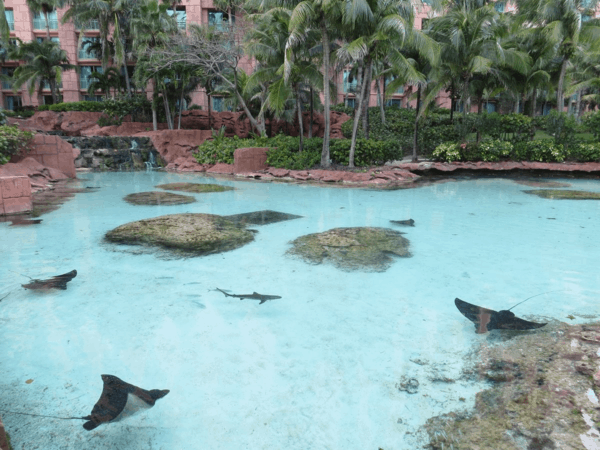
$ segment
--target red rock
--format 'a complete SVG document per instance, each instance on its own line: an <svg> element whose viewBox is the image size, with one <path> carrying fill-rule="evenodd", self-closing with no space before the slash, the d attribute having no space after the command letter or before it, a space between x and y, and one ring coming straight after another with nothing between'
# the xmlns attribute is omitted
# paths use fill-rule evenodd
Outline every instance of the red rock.
<svg viewBox="0 0 600 450"><path fill-rule="evenodd" d="M229 174L234 174L233 165L230 164L218 163L211 167L206 170L207 173L214 173Z"/></svg>
<svg viewBox="0 0 600 450"><path fill-rule="evenodd" d="M240 148L235 150L234 155L234 173L256 172L257 171L266 170L268 166L266 165L268 148Z"/></svg>
<svg viewBox="0 0 600 450"><path fill-rule="evenodd" d="M371 179L371 175L367 173L344 172L342 178L343 182L350 183L361 183L369 181Z"/></svg>
<svg viewBox="0 0 600 450"><path fill-rule="evenodd" d="M286 169L274 168L269 168L268 167L267 172L268 173L275 177L288 177L290 174L290 170Z"/></svg>
<svg viewBox="0 0 600 450"><path fill-rule="evenodd" d="M326 171L326 172L321 179L321 181L326 182L342 182L344 177L344 173L340 171Z"/></svg>
<svg viewBox="0 0 600 450"><path fill-rule="evenodd" d="M5 430L1 417L0 418L0 450L9 450L8 441L7 439Z"/></svg>
<svg viewBox="0 0 600 450"><path fill-rule="evenodd" d="M274 178L273 176L267 173L251 172L243 172L241 173L235 172L235 175L239 177L250 178L268 180L270 180Z"/></svg>
<svg viewBox="0 0 600 450"><path fill-rule="evenodd" d="M2 197L5 201L10 198L29 197L31 196L31 188L29 178L25 176L13 176L11 177L4 177L0 178L0 184L2 187Z"/></svg>
<svg viewBox="0 0 600 450"><path fill-rule="evenodd" d="M209 130L165 130L161 131L154 131L139 133L135 136L149 136L155 148L163 159L168 164L174 162L180 157L190 157L192 152L195 152L200 144L206 140L212 138L212 132Z"/></svg>
<svg viewBox="0 0 600 450"><path fill-rule="evenodd" d="M68 136L80 136L82 130L84 130L96 126L98 119L104 114L100 112L90 112L69 111L62 113L62 121L59 128Z"/></svg>
<svg viewBox="0 0 600 450"><path fill-rule="evenodd" d="M310 177L310 175L308 171L290 171L290 177L292 177L294 179L302 180L304 181L309 179Z"/></svg>
<svg viewBox="0 0 600 450"><path fill-rule="evenodd" d="M4 198L3 203L4 214L15 214L20 213L27 212L32 210L32 203L31 196L26 197Z"/></svg>

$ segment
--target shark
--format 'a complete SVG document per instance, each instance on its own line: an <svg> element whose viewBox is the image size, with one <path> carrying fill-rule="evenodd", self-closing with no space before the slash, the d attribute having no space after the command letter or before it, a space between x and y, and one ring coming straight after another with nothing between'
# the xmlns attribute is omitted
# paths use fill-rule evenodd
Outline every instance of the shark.
<svg viewBox="0 0 600 450"><path fill-rule="evenodd" d="M273 295L266 295L255 292L251 294L242 294L238 295L234 294L230 294L218 288L215 289L222 292L225 296L239 298L240 300L247 299L258 300L260 301L259 305L264 303L267 301L283 298L281 296Z"/></svg>

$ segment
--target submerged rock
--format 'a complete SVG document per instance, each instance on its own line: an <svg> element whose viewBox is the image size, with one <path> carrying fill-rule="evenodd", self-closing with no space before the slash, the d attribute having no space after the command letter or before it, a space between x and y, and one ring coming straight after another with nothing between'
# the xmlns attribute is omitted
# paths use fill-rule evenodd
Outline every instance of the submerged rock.
<svg viewBox="0 0 600 450"><path fill-rule="evenodd" d="M549 188L559 188L570 187L571 185L570 183L542 180L527 180L515 179L515 183L532 187Z"/></svg>
<svg viewBox="0 0 600 450"><path fill-rule="evenodd" d="M303 217L297 215L284 213L270 210L261 210L263 211L258 211L233 215L225 216L228 219L241 224L264 225L289 220L300 218Z"/></svg>
<svg viewBox="0 0 600 450"><path fill-rule="evenodd" d="M214 184L192 183L181 182L179 183L174 183L157 185L156 187L160 189L169 190L183 191L193 193L223 192L226 191L233 190L233 187Z"/></svg>
<svg viewBox="0 0 600 450"><path fill-rule="evenodd" d="M384 272L393 262L392 256L405 257L411 256L408 250L409 241L401 235L402 233L386 228L363 227L355 228L337 228L321 233L312 234L300 237L291 242L293 246L287 253L299 257L312 264L320 264L327 261L340 269L348 271L373 271Z"/></svg>
<svg viewBox="0 0 600 450"><path fill-rule="evenodd" d="M128 223L118 227L106 233L105 237L109 242L132 245L147 245L160 247L170 251L195 255L196 256L233 250L242 246L253 240L253 233L220 216L207 214L190 214L183 214L167 215L145 220Z"/></svg>
<svg viewBox="0 0 600 450"><path fill-rule="evenodd" d="M136 205L174 205L191 203L196 201L194 197L190 196L159 191L153 191L149 192L145 192L129 194L122 199L128 203Z"/></svg>
<svg viewBox="0 0 600 450"><path fill-rule="evenodd" d="M600 200L600 193L594 192L583 191L575 190L566 190L544 189L539 190L528 190L522 191L529 194L537 195L542 198L551 199L564 199L587 200Z"/></svg>
<svg viewBox="0 0 600 450"><path fill-rule="evenodd" d="M482 343L479 349L479 361L474 370L480 377L491 382L492 388L477 393L474 410L450 413L429 419L424 427L430 438L429 448L436 449L448 448L473 449L596 449L600 443L600 434L596 429L600 416L595 392L600 392L600 368L599 343L588 338L600 332L600 323L573 326L554 323L533 333L525 334L506 334L506 341L491 345L489 341Z"/></svg>

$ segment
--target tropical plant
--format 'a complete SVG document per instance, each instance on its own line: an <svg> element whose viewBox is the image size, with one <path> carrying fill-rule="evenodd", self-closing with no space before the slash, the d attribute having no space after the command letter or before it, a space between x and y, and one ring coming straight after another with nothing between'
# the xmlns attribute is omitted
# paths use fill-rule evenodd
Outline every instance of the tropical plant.
<svg viewBox="0 0 600 450"><path fill-rule="evenodd" d="M115 67L109 67L103 74L97 71L93 72L93 76L90 80L88 91L89 95L93 95L99 90L107 99L110 97L110 90L114 89L113 97L119 93L124 87L124 78Z"/></svg>
<svg viewBox="0 0 600 450"><path fill-rule="evenodd" d="M66 51L60 48L59 44L49 40L45 40L41 42L35 41L25 43L12 49L10 55L10 59L21 60L25 62L15 69L12 79L13 88L16 90L22 85L28 83L28 89L30 96L37 89L41 92L46 85L48 85L52 95L53 103L59 103L58 87L61 82L63 70L74 70L78 67L69 63Z"/></svg>

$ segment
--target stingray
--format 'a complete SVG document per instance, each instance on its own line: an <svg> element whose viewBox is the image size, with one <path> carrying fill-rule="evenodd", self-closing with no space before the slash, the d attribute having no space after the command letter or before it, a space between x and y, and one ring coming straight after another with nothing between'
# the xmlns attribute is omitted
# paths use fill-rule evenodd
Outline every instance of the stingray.
<svg viewBox="0 0 600 450"><path fill-rule="evenodd" d="M475 324L476 333L482 334L495 329L502 330L530 330L540 328L546 325L546 323L538 323L527 321L517 317L510 310L529 299L524 300L516 305L507 310L496 311L471 304L456 297L455 304L459 311L467 318Z"/></svg>
<svg viewBox="0 0 600 450"><path fill-rule="evenodd" d="M82 425L88 431L94 429L103 423L114 422L130 416L142 410L148 409L154 406L155 401L167 395L171 391L154 389L149 391L125 382L117 377L112 375L101 375L104 384L102 393L99 399L94 406L90 415L82 419L89 420Z"/></svg>
<svg viewBox="0 0 600 450"><path fill-rule="evenodd" d="M42 280L38 279L30 279L33 280L29 283L22 285L23 288L34 290L43 290L56 289L67 290L67 283L73 279L77 274L77 270L73 270L69 272L61 275L55 276L51 278Z"/></svg>
<svg viewBox="0 0 600 450"><path fill-rule="evenodd" d="M115 376L111 375L101 375L104 384L102 393L99 399L94 406L90 415L82 417L61 417L3 410L0 410L3 413L42 417L64 420L86 420L83 426L86 430L90 431L102 424L112 422L116 422L133 415L140 411L152 408L157 400L167 395L171 391L167 390L145 390L134 385L127 383Z"/></svg>

